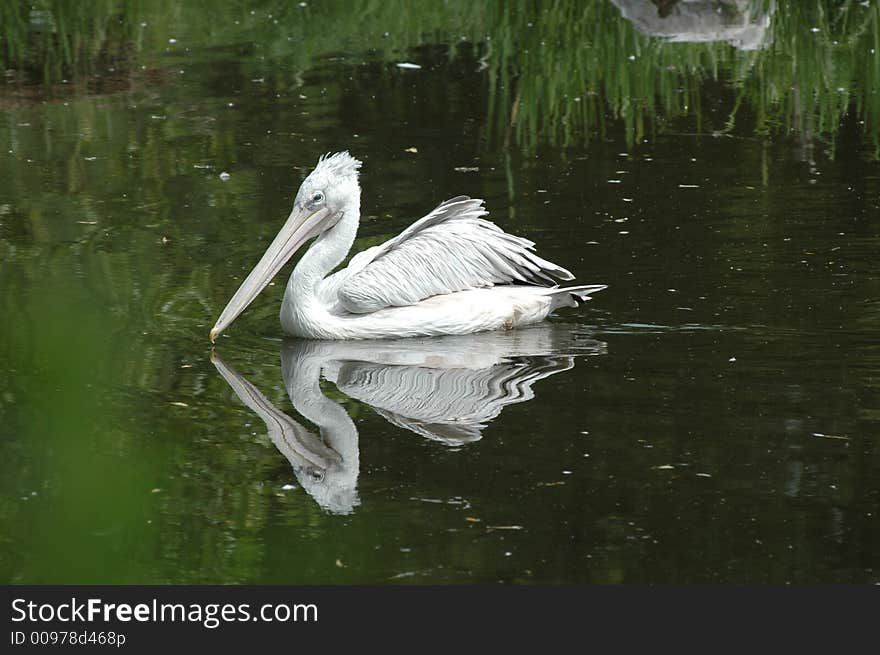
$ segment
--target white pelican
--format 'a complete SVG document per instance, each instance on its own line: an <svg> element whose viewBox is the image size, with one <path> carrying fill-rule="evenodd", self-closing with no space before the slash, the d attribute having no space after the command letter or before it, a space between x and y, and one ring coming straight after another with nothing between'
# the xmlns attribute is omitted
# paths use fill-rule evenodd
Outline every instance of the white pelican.
<svg viewBox="0 0 880 655"><path fill-rule="evenodd" d="M344 269L326 276L344 260L354 241L360 220L360 188L357 174L362 163L345 152L322 157L300 187L286 223L224 309L210 333L212 341L253 301L294 253L309 239L318 237L297 264L286 287L280 315L283 332L293 336L318 339L361 339L462 334L520 326L541 321L560 306L575 306L606 285L587 285L559 288L552 279L573 280L572 273L534 254L532 241L508 234L486 219L482 200L460 196L442 203L395 238L357 254Z"/></svg>

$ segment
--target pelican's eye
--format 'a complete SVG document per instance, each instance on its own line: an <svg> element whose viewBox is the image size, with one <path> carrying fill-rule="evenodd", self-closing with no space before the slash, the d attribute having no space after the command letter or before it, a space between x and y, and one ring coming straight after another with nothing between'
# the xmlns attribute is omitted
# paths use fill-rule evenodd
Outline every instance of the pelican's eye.
<svg viewBox="0 0 880 655"><path fill-rule="evenodd" d="M318 191L311 197L310 202L311 205L316 206L323 204L325 200L325 197L322 191Z"/></svg>
<svg viewBox="0 0 880 655"><path fill-rule="evenodd" d="M316 468L311 468L311 466L308 470L308 474L313 482L319 483L323 481L324 477L324 472Z"/></svg>

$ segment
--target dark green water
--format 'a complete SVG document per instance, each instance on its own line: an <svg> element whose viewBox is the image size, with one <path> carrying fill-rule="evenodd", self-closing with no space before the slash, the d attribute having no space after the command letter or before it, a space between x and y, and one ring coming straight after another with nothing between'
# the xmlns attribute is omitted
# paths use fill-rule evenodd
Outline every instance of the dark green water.
<svg viewBox="0 0 880 655"><path fill-rule="evenodd" d="M123 35L139 44L121 65L100 60L63 83L9 73L0 93L0 574L5 583L357 583L880 582L880 274L880 168L877 147L877 5L837 7L812 34L813 15L775 12L768 42L755 52L719 42L670 44L636 32L609 3L595 6L605 24L579 23L549 12L506 14L503 7L460 5L411 17L367 2L340 17L338 35L324 5L297 9L269 3L148 13L130 24ZM289 266L211 349L207 330L286 217L299 183L321 153L345 148L364 161L360 250L392 236L444 199L460 194L484 198L496 223L539 243L539 254L570 269L580 282L609 284L593 301L520 333L381 344L311 344L282 340L277 315ZM557 27L563 21L603 66L576 97L533 71L564 65L563 48L507 60ZM809 92L773 99L773 90L794 88L781 74L786 53L815 34L825 38L832 75L816 72ZM263 421L235 392L257 388L288 451L280 452ZM614 98L611 81L628 80L631 105ZM663 68L635 69L646 56Z"/></svg>

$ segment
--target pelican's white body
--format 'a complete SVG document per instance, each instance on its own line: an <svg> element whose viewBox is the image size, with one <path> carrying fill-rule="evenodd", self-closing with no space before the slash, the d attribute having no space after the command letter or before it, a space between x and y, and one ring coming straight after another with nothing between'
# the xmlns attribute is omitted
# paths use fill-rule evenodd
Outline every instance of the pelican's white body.
<svg viewBox="0 0 880 655"><path fill-rule="evenodd" d="M322 159L300 187L290 218L218 319L210 335L215 338L254 298L298 247L313 236L317 238L295 267L286 288L280 314L283 331L292 336L315 339L358 339L452 335L513 328L541 321L558 306L575 306L605 285L588 285L559 288L553 279L572 280L572 273L536 255L532 241L507 233L482 217L487 213L481 201L462 196L443 202L396 237L353 256L347 267L328 276L347 256L356 237L360 216L359 162L344 152Z"/></svg>
<svg viewBox="0 0 880 655"><path fill-rule="evenodd" d="M469 290L431 297L410 306L385 308L369 314L337 314L314 298L304 300L303 295L286 292L280 318L284 332L293 336L318 339L360 339L464 334L504 328L508 329L541 321L550 313L553 303L547 289L538 287L512 286Z"/></svg>
<svg viewBox="0 0 880 655"><path fill-rule="evenodd" d="M568 288L521 285L498 285L433 295L413 304L388 307L367 313L351 313L340 299L340 291L352 277L364 271L385 246L376 246L353 257L349 266L327 277L327 273L339 264L353 245L359 223L359 195L344 210L344 216L334 228L320 235L298 263L287 284L280 313L281 328L287 335L313 339L362 339L466 334L499 329L509 329L541 321L557 306L576 304L571 297L572 291L584 299L583 288L587 293L603 289L602 285ZM408 286L418 288L424 279L417 269L393 275L396 292ZM423 253L425 268L429 265L431 257L449 257L449 253L437 249Z"/></svg>

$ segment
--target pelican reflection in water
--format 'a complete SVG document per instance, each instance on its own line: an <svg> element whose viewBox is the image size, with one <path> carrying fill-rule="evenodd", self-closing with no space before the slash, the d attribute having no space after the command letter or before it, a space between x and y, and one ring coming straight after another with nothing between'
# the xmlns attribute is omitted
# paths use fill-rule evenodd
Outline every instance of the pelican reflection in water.
<svg viewBox="0 0 880 655"><path fill-rule="evenodd" d="M284 294L280 317L284 332L293 336L318 339L362 339L465 334L537 323L558 307L575 306L605 285L557 286L555 280L573 280L571 272L536 255L531 241L506 233L484 217L487 213L481 200L460 196L444 202L393 239L355 255L346 267L328 276L346 257L356 237L360 218L359 162L345 151L322 158L301 185L288 220L222 312L210 333L212 341L251 303L290 258L307 240L316 239L292 272Z"/></svg>
<svg viewBox="0 0 880 655"><path fill-rule="evenodd" d="M427 339L346 342L286 340L281 351L283 381L296 412L320 429L317 435L278 409L256 388L215 354L211 360L238 397L265 422L272 442L288 460L299 483L323 509L335 513L350 513L358 503L359 448L357 427L342 406L326 397L319 388L322 376L348 396L369 405L385 419L420 436L457 447L480 439L482 430L508 405L533 399L532 385L537 381L573 367L575 355L604 354L606 344L590 339L576 341L565 328L543 325L519 331Z"/></svg>

